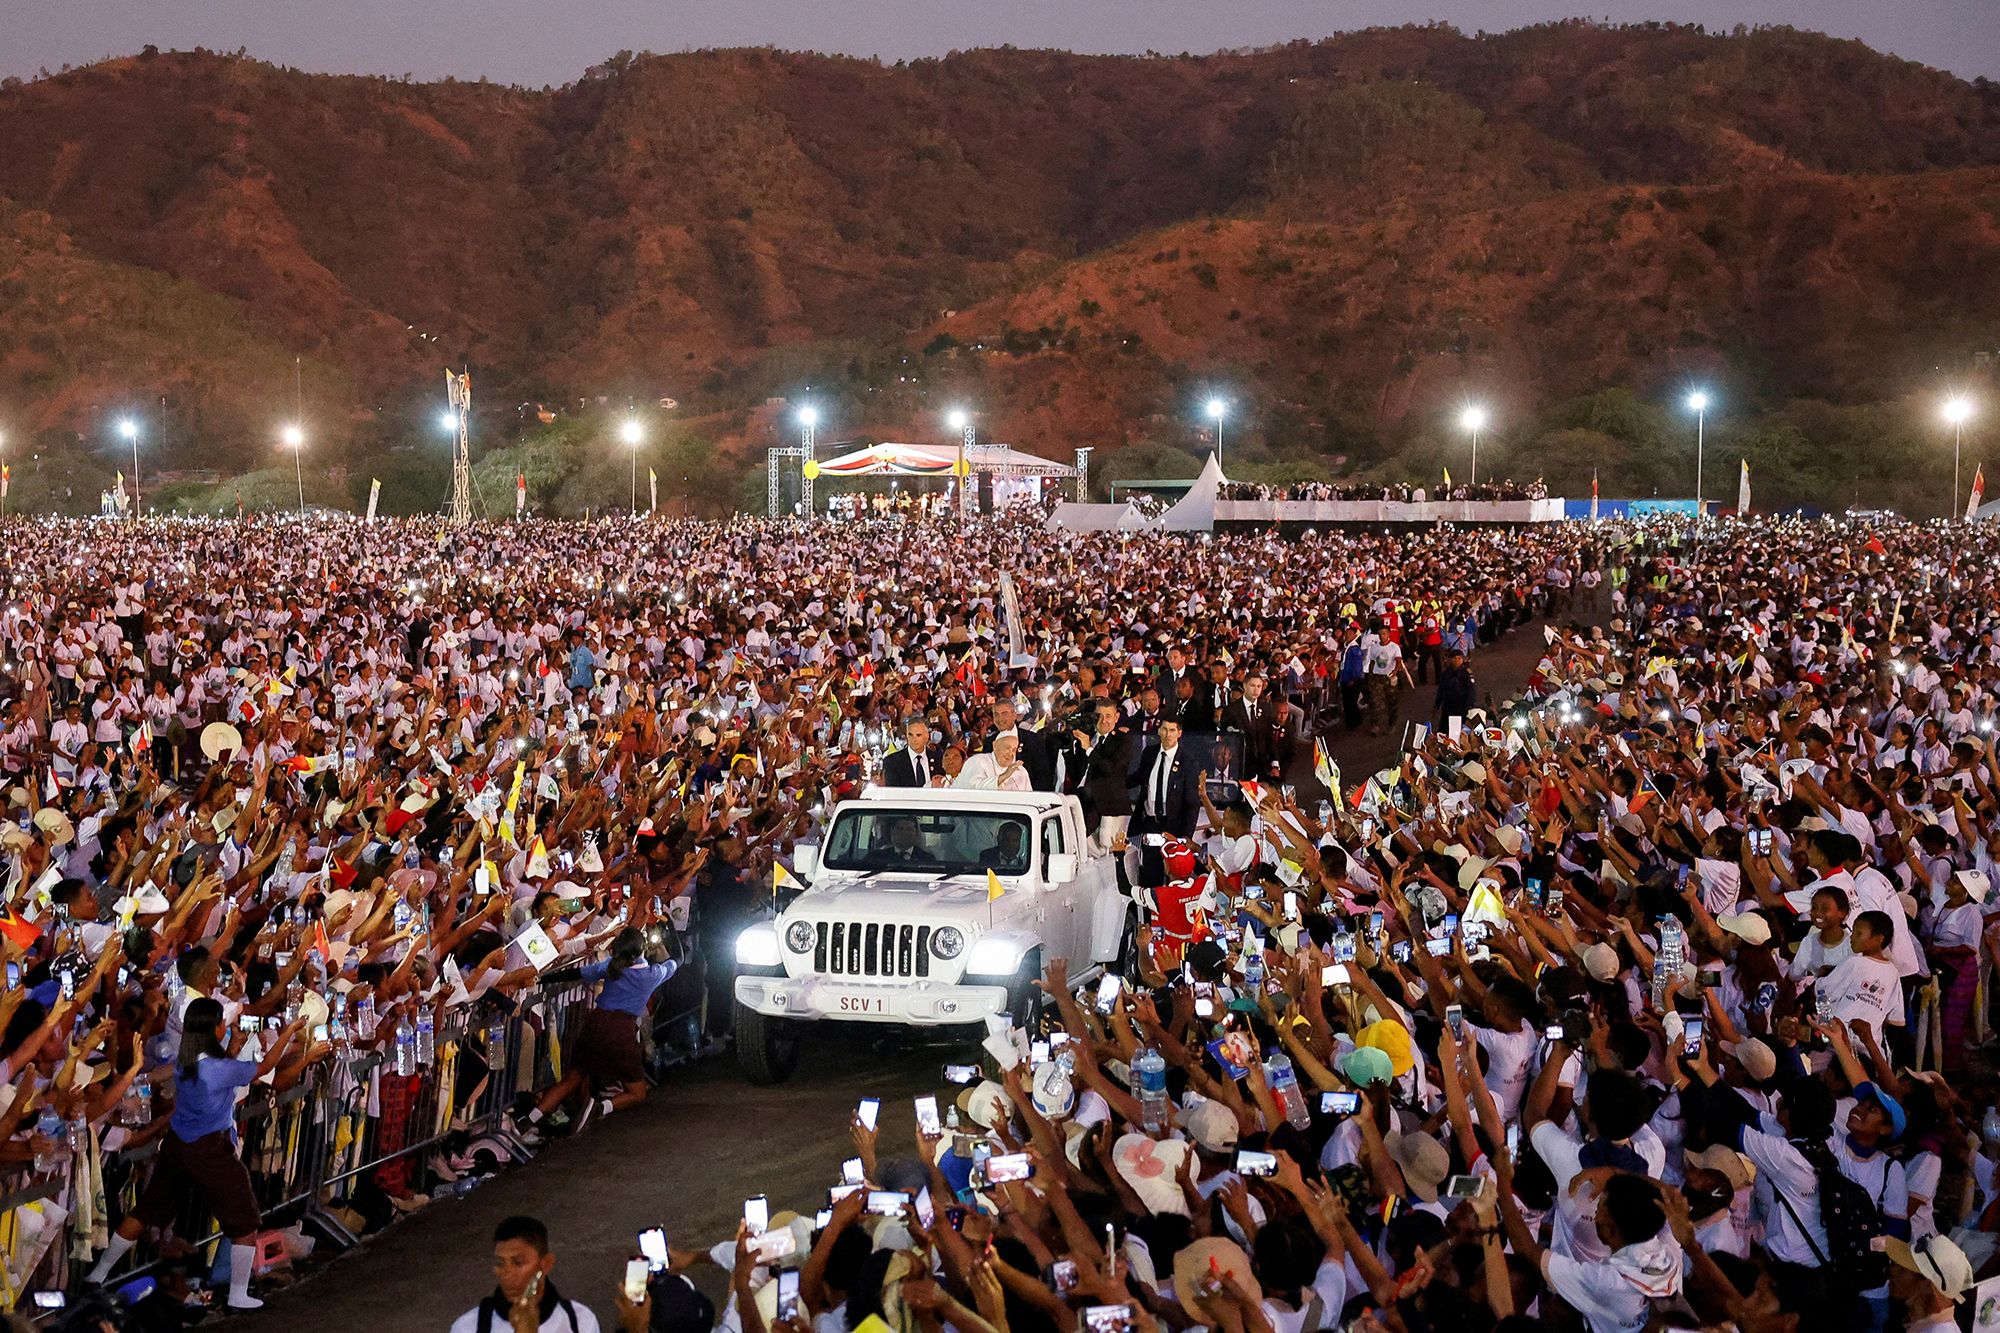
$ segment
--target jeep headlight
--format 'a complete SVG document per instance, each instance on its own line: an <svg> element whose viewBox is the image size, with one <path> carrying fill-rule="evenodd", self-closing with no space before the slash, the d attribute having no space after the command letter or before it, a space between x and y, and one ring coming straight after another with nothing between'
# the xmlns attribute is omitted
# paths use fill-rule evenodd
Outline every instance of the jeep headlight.
<svg viewBox="0 0 2000 1333"><path fill-rule="evenodd" d="M745 929L737 938L735 948L736 961L739 965L751 967L777 967L782 965L776 929L770 923L759 923Z"/></svg>
<svg viewBox="0 0 2000 1333"><path fill-rule="evenodd" d="M962 952L965 942L963 933L957 928L946 926L934 931L930 940L932 952L940 959L951 959L956 957Z"/></svg>
<svg viewBox="0 0 2000 1333"><path fill-rule="evenodd" d="M1005 939L988 936L975 942L967 957L965 972L970 975L1011 976L1019 969L1024 953L1019 944Z"/></svg>
<svg viewBox="0 0 2000 1333"><path fill-rule="evenodd" d="M811 923L804 921L795 921L788 926L785 933L785 943L790 950L796 953L807 953L814 949L816 942L816 929Z"/></svg>

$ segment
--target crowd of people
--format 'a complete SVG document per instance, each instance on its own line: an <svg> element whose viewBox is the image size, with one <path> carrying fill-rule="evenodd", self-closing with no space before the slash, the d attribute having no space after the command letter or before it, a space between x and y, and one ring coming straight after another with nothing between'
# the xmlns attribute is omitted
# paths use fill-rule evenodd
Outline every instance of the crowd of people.
<svg viewBox="0 0 2000 1333"><path fill-rule="evenodd" d="M1989 1051L2000 814L1992 740L2000 707L1992 531L1953 524L1870 532L1839 524L1765 522L1647 525L1614 550L1619 612L1603 624L1555 626L1526 690L1412 735L1397 763L1341 776L1321 806L1267 786L1165 838L1159 868L1135 886L1149 922L1127 972L1077 987L1063 959L1047 967L1045 1009L1024 1028L994 1019L962 1084L917 1099L914 1136L858 1107L850 1162L827 1161L826 1186L772 1181L772 1200L711 1251L667 1254L613 1300L626 1327L1014 1332L1198 1328L1290 1333L1322 1329L1930 1329L1986 1327L2000 1278L2000 1115ZM689 1314L685 1294L712 1267L727 1273L723 1309ZM1085 792L1099 831L1119 816Z"/></svg>
<svg viewBox="0 0 2000 1333"><path fill-rule="evenodd" d="M54 1188L9 1242L6 1295L74 1273L116 1283L178 1223L210 1216L232 1243L210 1275L247 1309L271 1145L238 1142L244 1108L316 1088L413 1140L413 1099L438 1073L437 1034L532 1016L551 979L602 986L562 1079L526 1090L499 1128L519 1148L645 1097L650 1013L693 1012L703 1050L730 1040L732 941L768 896L772 863L858 784L876 779L910 717L975 757L1004 729L1036 735L1111 691L1145 724L1227 708L1238 681L1261 676L1271 699L1328 690L1337 670L1336 608L1302 610L1267 578L1342 590L1349 619L1427 599L1477 623L1519 614L1575 555L1550 539L1519 547L1494 538L1134 539L1053 536L1028 523L712 524L623 520L478 524L288 520L8 523L9 591L0 623L1 946L16 980L5 998L0 1152L16 1177ZM366 1182L407 1205L417 1173L397 1170ZM1019 619L1006 624L1001 575L1017 589ZM1035 781L1056 781L1035 744Z"/></svg>
<svg viewBox="0 0 2000 1333"><path fill-rule="evenodd" d="M1123 986L1075 989L1055 960L1038 1022L989 1032L977 1076L906 1146L855 1126L856 1170L828 1171L840 1197L772 1185L797 1214L753 1218L709 1252L654 1255L613 1303L626 1328L701 1326L700 1267L728 1270L719 1325L752 1333L952 1327L960 1333L1212 1327L1268 1333L1509 1325L1571 1317L1588 1327L1943 1327L1994 1263L2000 1116L1987 1063L1990 887L2000 836L1992 534L1981 528L1784 523L1204 538L1053 534L1027 524L516 523L471 526L290 521L9 524L0 742L6 991L0 1153L22 1179L55 1182L71 1273L10 1250L8 1288L123 1279L141 1245L199 1206L230 1240L225 1305L251 1308L260 1160L236 1142L238 1103L335 1078L347 1054L471 1008L509 1011L558 976L597 989L563 1079L524 1091L503 1131L524 1146L644 1099L650 1012L691 1003L711 1045L729 1040L730 947L832 802L870 782L1013 781L1076 793L1109 852L1152 838L1133 878L1147 928ZM1154 754L1182 735L1239 739L1245 798L1218 809L1202 788L1167 822L1145 786L1092 762L1106 737ZM595 1317L548 1281L549 1233L513 1218L495 1239L496 1289L469 1326L589 1330ZM1547 650L1523 694L1497 703L1474 690L1464 654L1535 615L1551 616ZM1313 759L1329 729L1418 722L1398 763L1344 776ZM1573 592L1609 574L1614 615L1562 629ZM1410 720L1400 691L1435 669L1440 707ZM391 1063L364 1092L386 1114L404 1066ZM1332 781L1320 804L1300 768Z"/></svg>
<svg viewBox="0 0 2000 1333"><path fill-rule="evenodd" d="M1341 483L1317 481L1275 484L1225 480L1219 488L1218 498L1228 500L1265 501L1345 501L1423 503L1434 501L1510 501L1547 499L1548 491L1540 477L1525 485L1509 479L1493 482L1452 484L1447 473L1442 485L1432 490L1419 483Z"/></svg>

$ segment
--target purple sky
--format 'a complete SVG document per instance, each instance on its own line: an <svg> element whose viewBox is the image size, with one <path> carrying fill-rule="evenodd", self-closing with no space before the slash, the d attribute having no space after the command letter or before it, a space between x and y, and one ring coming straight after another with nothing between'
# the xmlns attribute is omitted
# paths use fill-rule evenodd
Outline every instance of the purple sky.
<svg viewBox="0 0 2000 1333"><path fill-rule="evenodd" d="M135 51L147 42L166 48L247 49L255 57L317 71L476 77L533 85L569 83L587 66L622 48L663 52L711 46L763 45L897 58L1007 43L1095 52L1198 51L1266 44L1360 27L1437 19L1473 29L1497 30L1579 14L1618 21L1678 20L1725 28L1739 22L1786 24L1846 37L1969 77L2000 75L2000 20L1995 0L1597 0L1586 7L1557 0L1097 0L316 0L7 0L0 14L0 75L21 75Z"/></svg>

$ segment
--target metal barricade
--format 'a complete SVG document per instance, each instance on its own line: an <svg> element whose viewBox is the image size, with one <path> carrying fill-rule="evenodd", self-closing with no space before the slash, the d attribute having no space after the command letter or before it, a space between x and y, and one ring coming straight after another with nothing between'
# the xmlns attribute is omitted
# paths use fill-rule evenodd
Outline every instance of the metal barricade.
<svg viewBox="0 0 2000 1333"><path fill-rule="evenodd" d="M267 1232L301 1224L318 1242L349 1246L360 1238L335 1207L338 1199L352 1207L365 1196L393 1210L386 1200L433 1192L449 1174L447 1145L499 1134L504 1147L503 1113L523 1094L552 1085L566 1069L575 1017L587 1006L589 987L573 983L527 991L505 1012L488 1003L450 1010L435 1035L433 1059L408 1076L393 1072L393 1033L383 1029L372 1049L319 1063L300 1083L276 1095L258 1087L238 1106L237 1135ZM95 1154L102 1168L94 1177L69 1161L46 1177L25 1169L0 1175L0 1311L26 1310L25 1292L69 1287L86 1273L114 1224L136 1205L160 1151L156 1139L135 1148ZM213 1266L224 1237L204 1209L192 1200L171 1226L172 1254L141 1246L112 1279L123 1286L191 1248ZM78 1191L93 1177L102 1181L101 1214L92 1193L78 1216Z"/></svg>

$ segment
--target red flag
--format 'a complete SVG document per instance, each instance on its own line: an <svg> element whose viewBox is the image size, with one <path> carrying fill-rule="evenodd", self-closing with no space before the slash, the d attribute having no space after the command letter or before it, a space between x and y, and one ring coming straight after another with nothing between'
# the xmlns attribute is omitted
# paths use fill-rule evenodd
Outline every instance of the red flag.
<svg viewBox="0 0 2000 1333"><path fill-rule="evenodd" d="M41 933L40 929L32 923L23 919L10 907L0 913L0 933L24 950L33 946Z"/></svg>
<svg viewBox="0 0 2000 1333"><path fill-rule="evenodd" d="M7 498L11 477L11 468L4 464L0 464L0 499Z"/></svg>
<svg viewBox="0 0 2000 1333"><path fill-rule="evenodd" d="M1886 549L1877 536L1871 534L1865 546L1868 551L1879 556L1886 556Z"/></svg>

